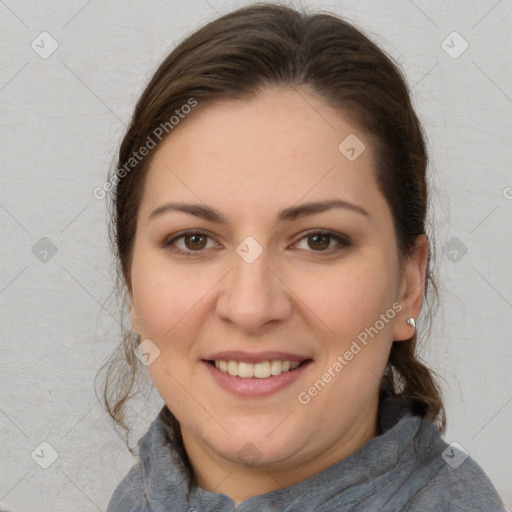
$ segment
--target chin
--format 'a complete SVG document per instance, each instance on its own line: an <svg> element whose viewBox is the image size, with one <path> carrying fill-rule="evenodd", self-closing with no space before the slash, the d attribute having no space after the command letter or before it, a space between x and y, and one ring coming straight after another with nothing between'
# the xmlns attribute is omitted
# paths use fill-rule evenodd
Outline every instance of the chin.
<svg viewBox="0 0 512 512"><path fill-rule="evenodd" d="M267 432L272 432L271 428L267 430L258 430L254 432L246 431L238 435L234 435L227 443L220 443L218 439L209 445L218 453L225 458L237 463L250 467L265 465L282 463L301 452L306 442L299 437L298 433L291 432L284 428L281 437L276 433L268 435Z"/></svg>

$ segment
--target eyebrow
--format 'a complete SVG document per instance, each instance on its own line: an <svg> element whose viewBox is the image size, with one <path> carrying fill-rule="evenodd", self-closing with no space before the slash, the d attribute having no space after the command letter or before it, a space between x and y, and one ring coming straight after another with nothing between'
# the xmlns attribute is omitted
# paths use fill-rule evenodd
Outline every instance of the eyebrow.
<svg viewBox="0 0 512 512"><path fill-rule="evenodd" d="M358 213L369 218L369 214L365 209L358 205L341 199L331 199L322 201L304 203L300 205L286 208L278 212L277 217L277 222L290 221L310 215L334 209L342 209ZM226 224L226 218L218 211L203 204L194 203L168 202L158 207L151 212L148 218L148 221L167 213L175 211L187 213L206 220Z"/></svg>

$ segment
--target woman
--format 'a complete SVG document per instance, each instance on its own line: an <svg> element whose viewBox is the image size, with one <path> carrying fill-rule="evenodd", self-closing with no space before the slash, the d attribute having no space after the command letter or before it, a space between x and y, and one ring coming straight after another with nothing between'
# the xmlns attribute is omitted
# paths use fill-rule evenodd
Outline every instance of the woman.
<svg viewBox="0 0 512 512"><path fill-rule="evenodd" d="M114 191L114 237L124 283L127 289L134 335L123 340L125 380L113 381L120 369L111 363L105 393L107 409L120 426L125 426L123 412L140 358L165 404L139 445L140 461L119 484L109 503L108 512L150 511L348 510L353 511L504 510L495 489L480 467L460 447L447 445L441 438L445 425L443 405L434 375L416 358L416 323L427 291L435 291L426 226L427 197L425 144L404 80L391 59L350 24L327 14L305 15L286 7L264 4L233 11L198 30L173 50L156 72L136 106L133 119L121 145Z"/></svg>

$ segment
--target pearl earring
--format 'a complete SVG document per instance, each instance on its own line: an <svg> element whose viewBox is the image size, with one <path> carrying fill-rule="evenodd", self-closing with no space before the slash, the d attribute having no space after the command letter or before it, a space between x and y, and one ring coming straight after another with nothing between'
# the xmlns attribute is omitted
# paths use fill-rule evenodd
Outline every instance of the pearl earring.
<svg viewBox="0 0 512 512"><path fill-rule="evenodd" d="M409 317L408 319L407 317L406 323L413 327L414 329L416 326L415 319L413 317Z"/></svg>

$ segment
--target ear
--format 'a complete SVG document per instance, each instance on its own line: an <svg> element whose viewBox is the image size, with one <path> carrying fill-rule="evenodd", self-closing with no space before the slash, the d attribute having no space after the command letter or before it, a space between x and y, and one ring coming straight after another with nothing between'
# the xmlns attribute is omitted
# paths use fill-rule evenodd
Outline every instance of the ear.
<svg viewBox="0 0 512 512"><path fill-rule="evenodd" d="M396 320L394 328L393 339L396 341L409 340L414 334L415 328L406 323L407 318L412 317L417 320L421 310L425 288L425 282L429 251L429 243L427 237L422 234L416 238L413 254L407 260L404 267L401 279L398 301L402 306L400 313L396 316Z"/></svg>

